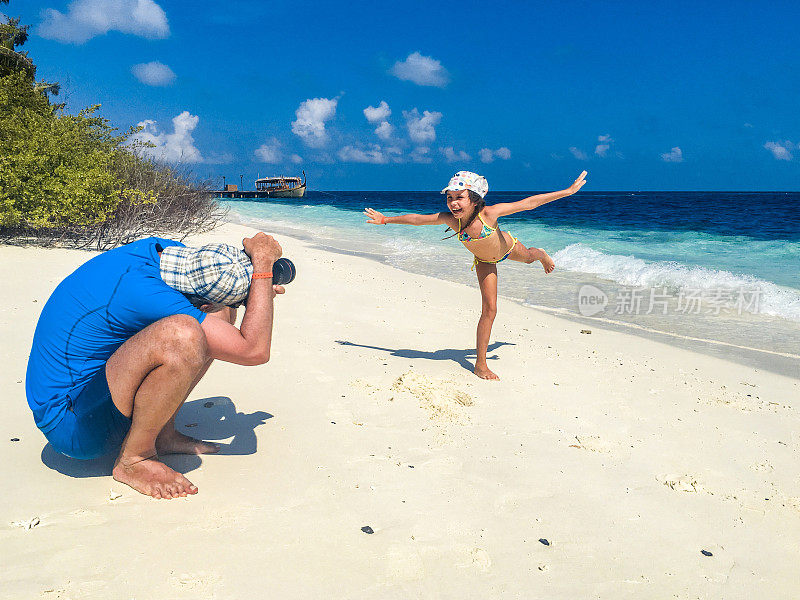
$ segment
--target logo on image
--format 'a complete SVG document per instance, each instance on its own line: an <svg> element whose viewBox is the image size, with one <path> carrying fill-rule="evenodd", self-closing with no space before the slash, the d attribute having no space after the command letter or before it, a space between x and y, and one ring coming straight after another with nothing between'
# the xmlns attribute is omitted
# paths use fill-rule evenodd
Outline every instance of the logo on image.
<svg viewBox="0 0 800 600"><path fill-rule="evenodd" d="M578 309L581 315L586 316L592 316L604 311L608 303L608 296L603 290L595 286L589 284L585 284L580 287L578 294Z"/></svg>

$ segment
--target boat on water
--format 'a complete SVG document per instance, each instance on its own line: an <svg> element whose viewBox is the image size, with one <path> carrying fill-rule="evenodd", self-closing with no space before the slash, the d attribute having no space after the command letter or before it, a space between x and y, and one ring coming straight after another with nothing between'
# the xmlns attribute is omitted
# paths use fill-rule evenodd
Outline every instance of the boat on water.
<svg viewBox="0 0 800 600"><path fill-rule="evenodd" d="M235 199L243 198L248 199L271 198L302 198L306 190L306 176L304 170L301 177L282 176L257 179L255 183L256 190L239 190L236 185L225 185L223 190L215 192L218 198Z"/></svg>
<svg viewBox="0 0 800 600"><path fill-rule="evenodd" d="M299 198L303 197L306 190L306 185L305 174L303 170L303 177L286 177L282 176L269 178L261 178L256 180L256 191L262 192L266 192L272 197L288 197Z"/></svg>

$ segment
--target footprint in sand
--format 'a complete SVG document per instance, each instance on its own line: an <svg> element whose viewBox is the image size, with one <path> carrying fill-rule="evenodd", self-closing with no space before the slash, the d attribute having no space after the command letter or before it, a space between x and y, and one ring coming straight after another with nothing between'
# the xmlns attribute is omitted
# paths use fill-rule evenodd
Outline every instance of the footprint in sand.
<svg viewBox="0 0 800 600"><path fill-rule="evenodd" d="M365 393L374 394L379 392L381 388L378 384L371 382L361 378L358 378L351 381L350 384L351 387L364 391Z"/></svg>
<svg viewBox="0 0 800 600"><path fill-rule="evenodd" d="M617 444L603 439L599 436L593 435L582 435L580 436L575 436L575 438L578 442L578 447L597 453L611 453Z"/></svg>
<svg viewBox="0 0 800 600"><path fill-rule="evenodd" d="M492 563L490 556L485 550L476 547L471 552L471 558L473 567L484 573L490 570Z"/></svg>
<svg viewBox="0 0 800 600"><path fill-rule="evenodd" d="M40 521L39 517L31 517L33 518L17 521L11 522L11 526L21 528L25 530L30 530L40 525Z"/></svg>
<svg viewBox="0 0 800 600"><path fill-rule="evenodd" d="M465 409L473 405L475 401L471 395L463 391L457 383L451 380L441 379L434 379L422 374L409 370L394 381L391 387L393 391L410 395L425 410L432 421L442 424L469 424L469 415Z"/></svg>
<svg viewBox="0 0 800 600"><path fill-rule="evenodd" d="M213 597L215 586L220 582L220 577L216 574L204 572L198 572L196 573L185 573L171 577L171 584L176 588L180 590L191 591L198 596L209 596Z"/></svg>
<svg viewBox="0 0 800 600"><path fill-rule="evenodd" d="M786 497L786 506L800 514L800 497Z"/></svg>
<svg viewBox="0 0 800 600"><path fill-rule="evenodd" d="M706 404L727 406L745 412L760 412L767 411L776 413L793 409L790 405L779 402L765 400L752 393L748 393L736 390L730 390L723 386L718 391L713 393L709 396L704 398L698 398L698 401L704 401Z"/></svg>
<svg viewBox="0 0 800 600"><path fill-rule="evenodd" d="M460 459L453 456L440 456L438 457L432 458L420 464L419 467L425 470L436 474L439 476L456 474L462 471L463 467L463 461Z"/></svg>
<svg viewBox="0 0 800 600"><path fill-rule="evenodd" d="M405 549L398 547L394 547L388 551L385 562L387 571L387 575L390 580L409 581L419 580L423 578L425 574L424 564L421 556L416 551Z"/></svg>
<svg viewBox="0 0 800 600"><path fill-rule="evenodd" d="M685 475L668 474L655 476L657 480L664 485L675 491L690 493L705 493L707 490L692 475Z"/></svg>
<svg viewBox="0 0 800 600"><path fill-rule="evenodd" d="M763 461L753 464L750 468L755 471L760 472L773 472L774 468L770 461L765 459Z"/></svg>
<svg viewBox="0 0 800 600"><path fill-rule="evenodd" d="M105 597L100 591L107 585L107 581L97 580L93 580L74 582L67 580L63 585L56 587L51 587L44 590L40 593L40 598L47 600L70 600L75 598L100 597Z"/></svg>

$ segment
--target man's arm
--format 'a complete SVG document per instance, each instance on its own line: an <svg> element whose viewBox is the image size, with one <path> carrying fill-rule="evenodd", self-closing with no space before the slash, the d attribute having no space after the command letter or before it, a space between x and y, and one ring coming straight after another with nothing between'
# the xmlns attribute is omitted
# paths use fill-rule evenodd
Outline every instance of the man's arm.
<svg viewBox="0 0 800 600"><path fill-rule="evenodd" d="M202 328L206 336L209 352L212 358L243 365L251 366L267 363L270 357L274 309L273 305L275 294L284 292L282 286L273 286L271 278L253 280L250 287L245 314L239 329L222 319L203 319ZM244 249L251 259L255 273L271 272L273 264L282 253L280 246L271 236L260 233L255 236L244 240Z"/></svg>

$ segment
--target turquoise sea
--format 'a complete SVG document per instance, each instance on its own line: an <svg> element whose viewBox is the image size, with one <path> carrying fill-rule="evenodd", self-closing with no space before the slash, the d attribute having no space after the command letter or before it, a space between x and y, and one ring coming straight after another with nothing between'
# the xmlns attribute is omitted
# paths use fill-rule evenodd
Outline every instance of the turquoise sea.
<svg viewBox="0 0 800 600"><path fill-rule="evenodd" d="M545 248L556 261L556 272L546 276L538 263L530 266L506 261L499 266L500 294L587 323L625 329L702 350L769 364L781 363L781 371L799 369L800 350L800 193L674 192L582 192L531 211L500 219L500 227L511 232L527 245ZM322 247L363 254L410 272L476 285L469 252L441 227L379 226L366 224L361 210L367 206L388 214L429 213L447 210L442 196L436 192L333 192L309 191L303 199L235 200L221 202L230 210L228 220L307 239ZM535 192L489 192L487 203L515 201ZM587 294L606 299L600 312L585 303ZM473 303L478 311L480 304L477 290Z"/></svg>

